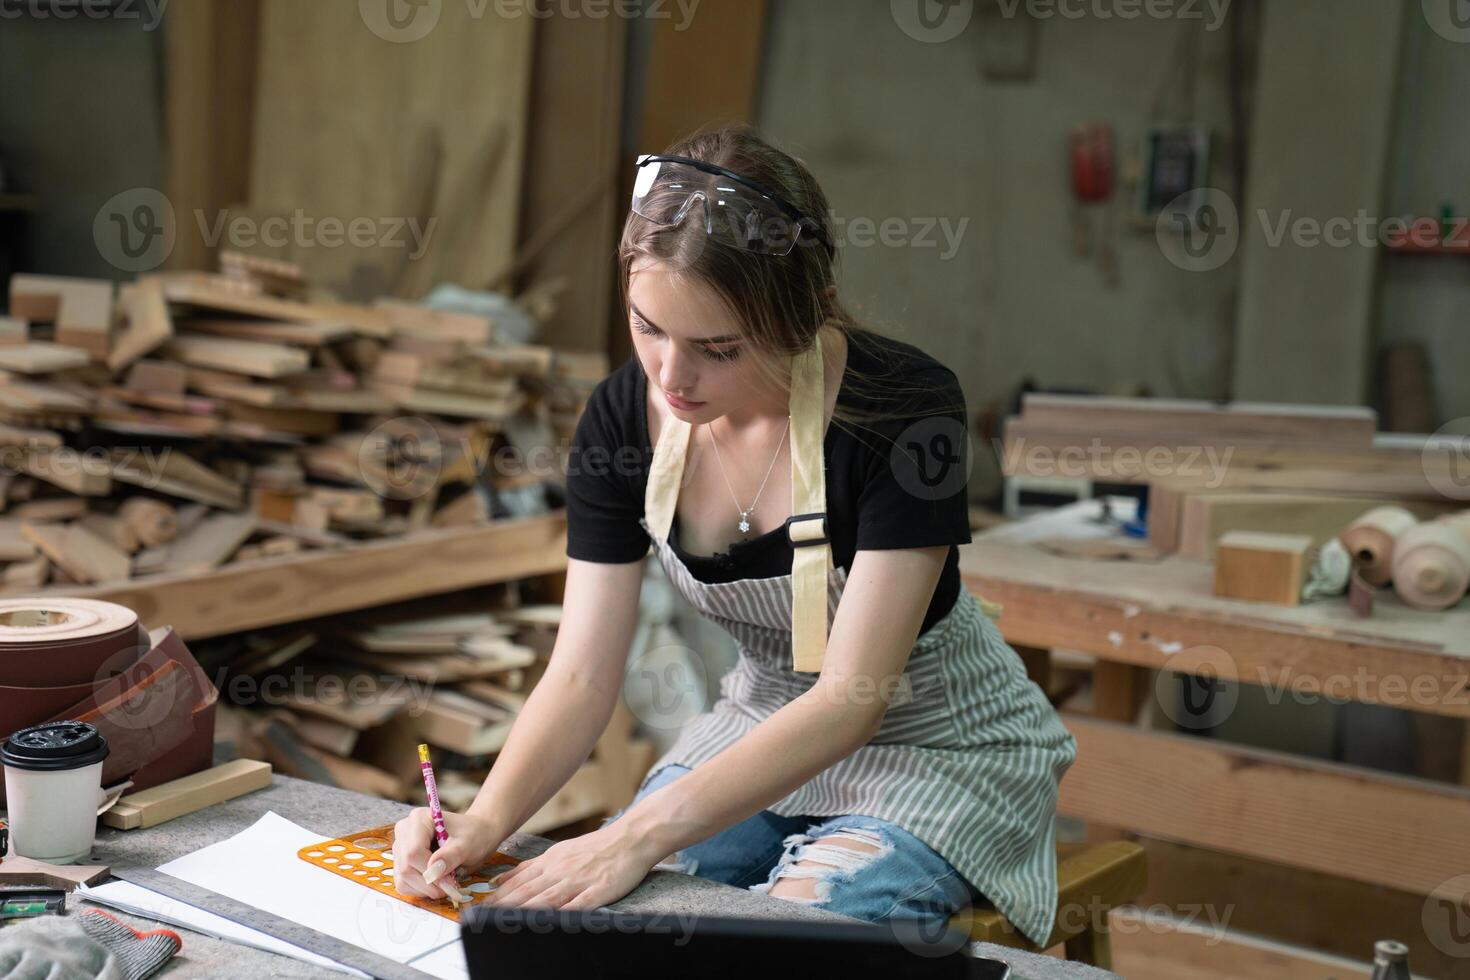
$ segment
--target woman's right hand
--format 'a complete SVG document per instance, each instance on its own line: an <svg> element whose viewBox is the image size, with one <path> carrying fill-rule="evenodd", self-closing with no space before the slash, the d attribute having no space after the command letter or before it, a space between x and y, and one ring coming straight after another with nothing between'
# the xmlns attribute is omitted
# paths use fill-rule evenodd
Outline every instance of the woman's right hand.
<svg viewBox="0 0 1470 980"><path fill-rule="evenodd" d="M506 833L485 818L445 811L443 815L448 839L437 851L431 851L431 844L435 838L430 811L425 806L414 809L395 825L393 852L395 886L400 893L437 900L449 896L434 881L452 882L455 870L461 867L477 868L489 858L504 840Z"/></svg>

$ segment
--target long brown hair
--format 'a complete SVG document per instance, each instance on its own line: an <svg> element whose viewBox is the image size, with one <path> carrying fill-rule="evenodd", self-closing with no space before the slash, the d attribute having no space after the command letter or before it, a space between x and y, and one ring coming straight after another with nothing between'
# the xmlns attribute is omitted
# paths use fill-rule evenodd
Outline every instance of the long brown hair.
<svg viewBox="0 0 1470 980"><path fill-rule="evenodd" d="M878 333L848 310L835 290L837 261L820 238L805 231L788 254L781 256L753 252L710 240L700 222L689 219L675 226L659 226L630 211L624 225L618 251L621 294L626 311L633 266L646 258L695 279L713 290L734 316L750 342L766 354L788 356L808 350L824 323L842 332L851 346L874 341ZM835 241L829 200L809 170L798 160L767 142L748 124L731 124L705 129L673 143L662 152L723 167L779 195L821 229L827 241ZM890 401L903 392L904 384L865 375L849 366L843 384L853 395L861 391L869 404L880 394ZM833 418L851 423L901 415L901 411L855 411L839 403Z"/></svg>

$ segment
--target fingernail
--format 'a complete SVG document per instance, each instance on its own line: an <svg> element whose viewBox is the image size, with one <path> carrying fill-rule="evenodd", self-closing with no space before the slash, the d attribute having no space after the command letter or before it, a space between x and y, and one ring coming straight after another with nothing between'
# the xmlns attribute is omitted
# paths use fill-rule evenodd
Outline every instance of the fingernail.
<svg viewBox="0 0 1470 980"><path fill-rule="evenodd" d="M433 881L442 876L445 872L446 868L444 862L435 859L425 870L424 877L426 881Z"/></svg>

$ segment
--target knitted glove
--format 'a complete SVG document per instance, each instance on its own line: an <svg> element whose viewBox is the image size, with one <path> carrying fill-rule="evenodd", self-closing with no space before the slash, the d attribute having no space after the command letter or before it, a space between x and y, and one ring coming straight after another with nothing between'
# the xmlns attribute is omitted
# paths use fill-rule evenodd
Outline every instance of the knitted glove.
<svg viewBox="0 0 1470 980"><path fill-rule="evenodd" d="M86 935L106 947L115 957L122 976L127 980L143 980L161 968L183 946L180 938L173 930L159 929L144 932L136 930L107 912L97 909L87 909L77 918Z"/></svg>
<svg viewBox="0 0 1470 980"><path fill-rule="evenodd" d="M35 919L15 922L0 929L0 980L125 980L116 958L106 947L89 939L69 917L43 916Z"/></svg>

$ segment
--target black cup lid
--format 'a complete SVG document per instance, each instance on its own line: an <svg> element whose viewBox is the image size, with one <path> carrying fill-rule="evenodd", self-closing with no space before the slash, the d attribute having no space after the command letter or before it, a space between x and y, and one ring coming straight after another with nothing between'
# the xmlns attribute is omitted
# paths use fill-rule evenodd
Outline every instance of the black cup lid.
<svg viewBox="0 0 1470 980"><path fill-rule="evenodd" d="M9 767L32 771L61 771L79 768L98 762L107 757L109 750L105 737L91 724L79 721L66 720L48 722L24 728L12 734L0 754L0 762Z"/></svg>

